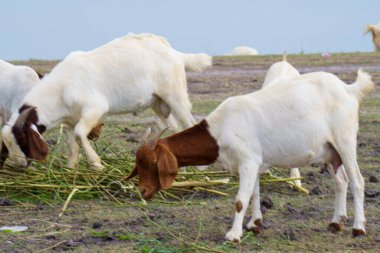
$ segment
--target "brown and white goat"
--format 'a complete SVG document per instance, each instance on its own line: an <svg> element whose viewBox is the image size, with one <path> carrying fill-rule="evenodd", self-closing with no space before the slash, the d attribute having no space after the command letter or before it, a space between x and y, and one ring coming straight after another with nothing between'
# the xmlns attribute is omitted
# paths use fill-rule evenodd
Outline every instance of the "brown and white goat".
<svg viewBox="0 0 380 253"><path fill-rule="evenodd" d="M87 138L94 129L109 115L113 115L132 112L151 107L165 125L175 129L179 127L184 128L190 127L196 123L191 113L191 103L188 96L185 69L199 71L211 65L211 57L205 54L184 54L173 49L165 38L151 34L130 34L114 40L105 45L88 52L73 52L62 61L27 94L19 111L12 115L7 126L2 129L3 140L9 151L9 160L18 166L27 166L29 159L43 160L47 154L47 145L41 135L46 130L63 123L68 127L70 152L68 167L76 167L79 153L79 143L83 148L90 166L94 169L100 170L104 168L98 155L91 146Z"/></svg>
<svg viewBox="0 0 380 253"><path fill-rule="evenodd" d="M344 83L334 75L323 72L310 73L284 80L281 85L276 85L245 95L228 98L200 123L184 131L162 139L156 139L139 148L136 155L136 165L129 178L139 175L139 189L144 199L149 199L159 190L169 188L177 175L179 167L193 165L208 165L217 161L225 168L239 175L240 184L236 200L236 210L233 226L226 235L227 240L239 241L243 233L242 223L250 201L252 201L252 217L246 228L258 232L263 217L260 209L259 174L272 166L288 168L307 165L314 162L325 162L335 182L336 189L335 210L329 229L341 230L342 218L346 216L346 194L349 179L354 200L354 213L353 236L365 234L364 199L364 182L357 163L356 147L357 139L359 101L375 86L369 75L359 70L356 82L350 85Z"/></svg>

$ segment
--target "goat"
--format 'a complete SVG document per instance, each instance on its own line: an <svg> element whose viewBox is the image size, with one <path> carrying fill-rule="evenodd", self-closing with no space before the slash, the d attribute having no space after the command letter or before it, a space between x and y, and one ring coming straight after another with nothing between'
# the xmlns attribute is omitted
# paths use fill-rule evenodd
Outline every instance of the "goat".
<svg viewBox="0 0 380 253"><path fill-rule="evenodd" d="M69 145L71 151L67 166L71 168L76 167L79 150L79 142L81 143L91 167L97 170L103 170L100 158L91 146L86 137L107 115L111 115L132 112L146 108L150 106L163 122L173 128L177 127L177 121L185 128L192 126L196 123L191 113L191 104L188 97L185 69L199 71L211 65L211 57L205 54L183 54L172 48L165 38L151 34L129 34L89 52L74 52L70 54L61 62L32 90L26 95L19 110L11 116L9 124L2 129L3 140L9 151L10 162L20 166L28 166L29 159L44 160L48 153L48 147L41 135L44 131L63 123L69 127Z"/></svg>
<svg viewBox="0 0 380 253"><path fill-rule="evenodd" d="M259 181L259 173L273 166L288 168L305 165L318 161L325 162L334 179L336 188L335 211L329 229L341 230L342 217L346 216L346 196L348 181L350 181L355 207L353 230L353 236L365 234L364 199L364 182L357 163L356 145L357 141L359 101L375 87L369 74L359 69L356 82L348 86L333 74L322 72L309 73L285 80L280 84L245 95L228 98L200 123L186 130L162 139L156 138L140 147L136 154L136 165L127 179L139 175L139 189L144 199L150 199L159 190L169 188L177 175L179 167L194 165L207 165L218 162L225 168L238 175L240 183L235 203L236 207L235 218L232 227L226 235L226 239L238 242L243 234L242 223L251 198L252 200L252 217L246 227L255 232L259 231L262 219L260 208ZM345 170L338 169L344 165Z"/></svg>
<svg viewBox="0 0 380 253"><path fill-rule="evenodd" d="M235 56L242 55L257 55L259 54L257 50L253 48L246 46L240 46L236 47L231 51L229 55L237 55Z"/></svg>
<svg viewBox="0 0 380 253"><path fill-rule="evenodd" d="M295 69L292 65L288 63L286 57L286 53L284 53L282 60L271 65L266 74L262 88L267 87L269 87L273 85L277 85L279 83L283 83L280 81L290 78L299 76L300 74L297 69ZM290 177L295 178L300 178L300 173L298 168L291 168L290 175ZM301 187L301 181L299 180L294 180L294 183L299 187Z"/></svg>
<svg viewBox="0 0 380 253"><path fill-rule="evenodd" d="M299 71L292 66L292 65L288 63L286 58L286 54L284 54L282 60L271 65L266 74L264 80L264 84L263 82L262 88L271 86L285 79L296 77L300 75Z"/></svg>
<svg viewBox="0 0 380 253"><path fill-rule="evenodd" d="M39 74L29 66L14 65L0 59L0 91L1 89L0 98L0 105L3 105L6 112L9 115L17 111L21 104L22 100L25 96L40 80Z"/></svg>
<svg viewBox="0 0 380 253"><path fill-rule="evenodd" d="M370 25L372 24L367 25L365 29L365 34L371 32L372 36L372 38L374 46L375 52L380 52L380 23L376 25Z"/></svg>
<svg viewBox="0 0 380 253"><path fill-rule="evenodd" d="M2 125L4 126L8 120L7 116L17 111L17 110L21 104L22 99L24 98L26 93L30 91L39 81L42 76L30 67L28 66L14 65L0 59L0 104L1 106L0 111L0 115L2 118ZM3 165L4 160L8 153L6 149L3 149L4 144L0 143L0 169Z"/></svg>

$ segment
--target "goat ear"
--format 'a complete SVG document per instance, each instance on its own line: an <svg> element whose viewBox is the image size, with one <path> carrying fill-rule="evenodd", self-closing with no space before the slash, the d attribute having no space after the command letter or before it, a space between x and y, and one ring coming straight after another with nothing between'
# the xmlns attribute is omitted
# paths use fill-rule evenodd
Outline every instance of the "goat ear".
<svg viewBox="0 0 380 253"><path fill-rule="evenodd" d="M128 180L138 175L138 171L137 166L135 166L131 173L126 179L127 180Z"/></svg>
<svg viewBox="0 0 380 253"><path fill-rule="evenodd" d="M34 130L33 129L29 129L27 136L28 141L28 145L30 148L30 153L33 159L40 161L44 160L46 157L48 153L48 145L41 137L41 135Z"/></svg>
<svg viewBox="0 0 380 253"><path fill-rule="evenodd" d="M176 157L172 154L172 153L166 146L159 144L158 144L156 148L158 155L157 165L160 185L160 189L165 189L169 188L172 184L178 173L178 165Z"/></svg>

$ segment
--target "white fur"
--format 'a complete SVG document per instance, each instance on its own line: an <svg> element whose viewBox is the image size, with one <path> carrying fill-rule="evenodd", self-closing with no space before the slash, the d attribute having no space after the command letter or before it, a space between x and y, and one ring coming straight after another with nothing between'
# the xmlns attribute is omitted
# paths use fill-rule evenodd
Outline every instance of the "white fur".
<svg viewBox="0 0 380 253"><path fill-rule="evenodd" d="M300 74L297 69L295 69L292 65L287 62L285 54L282 61L278 62L275 63L271 65L266 74L262 88L277 84L278 83L283 80L294 77L299 76Z"/></svg>
<svg viewBox="0 0 380 253"><path fill-rule="evenodd" d="M117 114L132 112L146 108L151 107L165 124L177 129L177 123L185 128L194 125L195 121L191 113L191 105L188 95L185 68L199 71L211 65L211 57L204 54L194 55L183 54L173 49L165 38L151 34L131 34L117 39L89 52L74 52L70 54L60 63L24 98L23 103L37 108L39 120L38 124L45 125L49 129L63 123L73 130L69 135L71 151L68 166L72 167L76 166L79 149L78 143L81 142L89 163L95 169L102 169L100 158L93 149L86 137L89 132L107 116ZM18 145L11 145L14 140L9 129L4 129L3 133L4 139L7 139L11 160L14 153L20 155ZM9 128L13 125L19 116L17 112L11 117Z"/></svg>
<svg viewBox="0 0 380 253"><path fill-rule="evenodd" d="M27 66L14 65L0 59L0 105L4 105L7 115L11 115L13 113L17 111L21 104L21 102L25 95L39 81L39 77L37 73L31 68Z"/></svg>
<svg viewBox="0 0 380 253"><path fill-rule="evenodd" d="M266 74L262 88L280 84L283 83L282 81L290 78L299 76L300 74L297 69L294 68L291 64L287 62L286 55L284 53L282 61L278 62L275 63L271 65ZM298 178L300 177L300 173L298 168L292 168L290 172L290 177L293 178ZM297 186L301 187L301 185L302 185L300 180L294 180L294 182Z"/></svg>
<svg viewBox="0 0 380 253"><path fill-rule="evenodd" d="M258 52L255 48L253 48L246 46L240 46L236 47L231 51L229 55L256 55L260 54Z"/></svg>
<svg viewBox="0 0 380 253"><path fill-rule="evenodd" d="M259 203L258 174L272 166L290 168L307 165L313 162L330 162L331 152L327 144L330 143L338 152L342 160L345 171L340 169L342 174L347 174L354 198L355 214L353 228L365 230L364 225L365 221L363 205L364 199L364 181L361 175L356 158L356 148L358 125L358 114L359 102L364 93L368 93L370 89L374 87L369 75L359 70L357 81L349 86L332 74L321 72L306 74L281 81L278 85L271 86L250 94L228 98L215 110L206 119L210 127L210 133L217 141L219 148L219 154L218 161L226 168L235 173L239 174L240 184L236 200L242 202L242 210L235 213L235 218L233 226L226 236L228 240L239 241L242 234L242 222L251 198L253 203ZM338 214L345 214L345 192L347 180L339 182L339 177L334 177L337 189L335 211L333 222L340 218ZM253 227L254 220L263 217L258 207L252 209L253 215L248 225L249 229Z"/></svg>
<svg viewBox="0 0 380 253"><path fill-rule="evenodd" d="M371 32L372 36L373 44L374 44L374 48L376 52L380 52L380 23L376 25L367 25L365 29L365 33Z"/></svg>

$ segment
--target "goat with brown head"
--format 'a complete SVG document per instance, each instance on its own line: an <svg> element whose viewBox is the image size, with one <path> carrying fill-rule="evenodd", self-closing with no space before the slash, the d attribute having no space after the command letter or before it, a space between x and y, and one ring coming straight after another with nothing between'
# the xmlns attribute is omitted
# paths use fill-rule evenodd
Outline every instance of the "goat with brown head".
<svg viewBox="0 0 380 253"><path fill-rule="evenodd" d="M188 129L181 132L162 139L158 139L165 130L162 131L155 136L152 141L147 142L146 140L151 130L149 130L145 133L143 145L138 150L136 154L136 164L133 170L127 179L139 176L139 189L144 199L151 199L155 193L160 190L169 188L172 184L178 173L178 168L184 166L208 165L215 162L218 156L218 146L215 139L209 134L207 121L203 120L202 122Z"/></svg>
<svg viewBox="0 0 380 253"><path fill-rule="evenodd" d="M41 135L46 129L44 125L38 125L38 115L35 107L24 105L19 110L18 118L12 117L10 121L15 123L3 126L2 133L4 147L8 149L11 163L27 167L31 160L38 160L40 161L45 159L48 153L48 144L43 139ZM7 157L5 154L1 159L2 164Z"/></svg>

